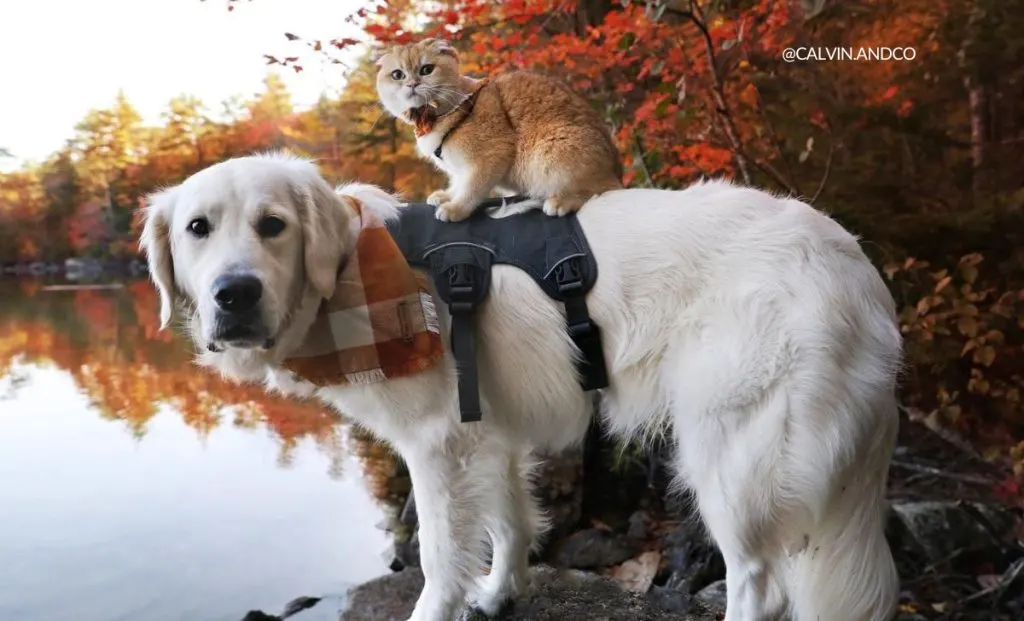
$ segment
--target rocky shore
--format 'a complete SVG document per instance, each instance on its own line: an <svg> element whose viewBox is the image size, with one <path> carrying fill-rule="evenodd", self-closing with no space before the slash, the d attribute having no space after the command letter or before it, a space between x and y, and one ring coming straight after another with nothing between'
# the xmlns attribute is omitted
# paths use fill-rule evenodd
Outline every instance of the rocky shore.
<svg viewBox="0 0 1024 621"><path fill-rule="evenodd" d="M534 560L534 588L501 616L502 621L599 620L719 619L724 608L724 562L697 523L687 502L665 493L668 483L665 455L640 456L600 442L583 451L549 458L537 479L537 493L554 517L554 531ZM1004 621L1024 618L1024 511L999 502L990 492L998 476L985 462L965 455L905 422L890 480L890 514L887 530L903 582L899 621L921 621L930 619ZM405 621L421 589L415 504L410 497L396 504L390 529L395 537L393 572L333 599L300 598L279 615L251 611L244 621L288 620L293 621ZM483 619L467 614L464 621Z"/></svg>

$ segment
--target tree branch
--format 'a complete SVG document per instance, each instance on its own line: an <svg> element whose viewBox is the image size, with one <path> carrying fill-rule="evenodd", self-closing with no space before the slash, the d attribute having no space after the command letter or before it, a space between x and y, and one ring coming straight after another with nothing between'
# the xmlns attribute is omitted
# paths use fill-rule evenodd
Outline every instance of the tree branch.
<svg viewBox="0 0 1024 621"><path fill-rule="evenodd" d="M647 187L654 187L652 175L645 159L645 153L641 142L639 136L634 135L634 143L641 166L647 181Z"/></svg>
<svg viewBox="0 0 1024 621"><path fill-rule="evenodd" d="M834 155L835 142L832 134L830 125L826 125L829 138L829 149L823 174L818 186L813 196L811 197L809 202L813 204L821 194L823 191L829 178Z"/></svg>
<svg viewBox="0 0 1024 621"><path fill-rule="evenodd" d="M896 467L915 472L962 482L992 487L996 482L986 477L976 475L952 472L929 466L896 460L892 460L891 464Z"/></svg>
<svg viewBox="0 0 1024 621"><path fill-rule="evenodd" d="M687 19L699 29L704 41L708 68L713 81L711 92L716 112L721 120L723 131L731 146L737 166L745 183L749 185L752 183L749 169L748 160L724 93L724 83L717 67L713 41L706 26L704 16L698 5L694 0L690 0L691 11L684 11L676 9L670 9L671 13Z"/></svg>

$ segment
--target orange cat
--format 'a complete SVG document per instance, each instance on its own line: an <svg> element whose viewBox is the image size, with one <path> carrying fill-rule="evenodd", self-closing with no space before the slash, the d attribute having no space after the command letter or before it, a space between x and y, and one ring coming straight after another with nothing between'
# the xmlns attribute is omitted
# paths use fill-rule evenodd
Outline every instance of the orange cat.
<svg viewBox="0 0 1024 621"><path fill-rule="evenodd" d="M479 203L495 192L522 194L544 200L543 209L548 215L561 216L578 210L591 196L622 187L622 166L608 127L586 101L556 80L529 72L519 71L477 80L460 74L457 51L441 39L428 39L415 43L389 49L378 60L377 92L386 110L415 127L418 151L448 175L449 188L433 192L427 199L441 220L456 221L469 217Z"/></svg>

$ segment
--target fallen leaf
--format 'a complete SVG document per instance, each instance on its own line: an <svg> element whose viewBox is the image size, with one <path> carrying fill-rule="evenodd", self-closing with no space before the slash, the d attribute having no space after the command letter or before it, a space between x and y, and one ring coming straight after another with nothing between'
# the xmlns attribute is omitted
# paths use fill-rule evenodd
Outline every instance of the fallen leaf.
<svg viewBox="0 0 1024 621"><path fill-rule="evenodd" d="M649 590L657 573L661 555L656 551L648 551L635 558L625 562L612 570L611 575L624 590L642 594Z"/></svg>
<svg viewBox="0 0 1024 621"><path fill-rule="evenodd" d="M977 576L977 580L980 586L984 589L991 589L996 587L1001 582L1001 576L997 574L985 574Z"/></svg>
<svg viewBox="0 0 1024 621"><path fill-rule="evenodd" d="M614 530L610 526L603 522L594 518L591 523L592 523L592 527L600 531L608 532L612 532Z"/></svg>

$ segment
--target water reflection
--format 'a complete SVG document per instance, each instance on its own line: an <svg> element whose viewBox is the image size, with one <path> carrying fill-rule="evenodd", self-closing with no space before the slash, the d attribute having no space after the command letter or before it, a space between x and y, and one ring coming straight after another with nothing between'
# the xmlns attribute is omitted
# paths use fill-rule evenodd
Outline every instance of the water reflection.
<svg viewBox="0 0 1024 621"><path fill-rule="evenodd" d="M149 283L137 280L114 290L51 291L39 282L0 283L0 618L33 621L73 618L80 621L206 619L236 620L250 608L276 609L293 596L334 591L385 572L386 535L374 525L393 512L408 486L394 457L383 447L339 424L339 418L315 403L297 403L267 396L259 388L236 386L195 368L184 340L158 330L157 299Z"/></svg>

